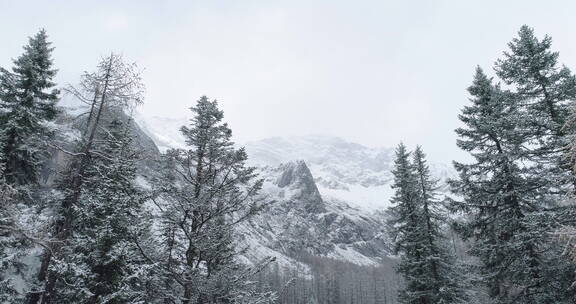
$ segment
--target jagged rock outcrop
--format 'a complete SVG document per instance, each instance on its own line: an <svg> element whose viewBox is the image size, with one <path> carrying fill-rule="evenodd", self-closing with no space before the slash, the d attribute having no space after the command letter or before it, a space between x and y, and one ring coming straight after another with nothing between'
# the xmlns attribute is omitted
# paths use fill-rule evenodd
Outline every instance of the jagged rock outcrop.
<svg viewBox="0 0 576 304"><path fill-rule="evenodd" d="M245 238L253 238L252 242L278 252L286 258L292 257L304 252L310 254L334 258L359 264L377 264L383 256L388 255L389 251L384 231L383 217L375 214L368 214L356 209L352 208L343 202L335 200L324 200L305 161L300 160L283 164L276 167L267 167L262 169L262 175L265 180L263 195L271 202L260 217L253 220L250 227L245 227L245 231L249 231Z"/></svg>
<svg viewBox="0 0 576 304"><path fill-rule="evenodd" d="M389 202L393 192L390 186L392 180L391 169L393 165L394 150L390 148L373 148L350 142L337 137L316 135L284 138L276 137L250 142L246 144L249 160L253 165L275 167L299 159L304 160L309 168L319 191L325 200L335 199L346 202L349 206L358 208L368 212L381 211L389 206ZM455 176L453 171L448 165L437 163L432 163L431 168L433 175L443 180Z"/></svg>
<svg viewBox="0 0 576 304"><path fill-rule="evenodd" d="M311 173L304 161L301 160L281 165L278 169L281 173L276 182L277 187L293 190L291 200L294 202L293 206L297 208L303 207L306 212L311 213L318 213L325 212L326 210L317 186Z"/></svg>

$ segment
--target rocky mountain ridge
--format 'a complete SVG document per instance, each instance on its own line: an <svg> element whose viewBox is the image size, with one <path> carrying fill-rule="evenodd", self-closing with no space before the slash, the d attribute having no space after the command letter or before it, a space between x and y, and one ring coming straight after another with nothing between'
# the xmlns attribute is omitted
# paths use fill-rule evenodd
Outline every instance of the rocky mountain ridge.
<svg viewBox="0 0 576 304"><path fill-rule="evenodd" d="M270 138L245 144L250 164L259 167L260 175L264 180L262 195L267 204L261 215L239 227L238 232L242 239L242 244L250 248L244 256L247 262L253 262L269 256L275 256L279 264L288 268L300 263L294 257L303 253L335 259L360 265L376 265L392 253L386 230L384 211L392 194L390 186L394 150L389 148L370 148L335 137L315 135L289 138ZM180 148L185 146L179 131L179 124L186 124L185 120L158 119L151 122L145 119L136 119L139 134L145 134L161 152L172 147ZM440 167L444 175L450 175L449 170Z"/></svg>

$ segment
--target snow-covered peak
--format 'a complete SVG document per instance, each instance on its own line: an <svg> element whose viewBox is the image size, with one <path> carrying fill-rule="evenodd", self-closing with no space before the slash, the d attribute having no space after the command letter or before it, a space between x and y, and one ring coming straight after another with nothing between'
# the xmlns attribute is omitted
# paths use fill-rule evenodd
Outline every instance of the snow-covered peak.
<svg viewBox="0 0 576 304"><path fill-rule="evenodd" d="M247 143L245 146L248 154L250 163L257 166L275 166L295 160L303 160L308 166L322 196L327 199L336 199L366 211L372 211L385 208L388 204L391 191L389 184L392 178L391 173L394 151L389 148L373 148L350 142L338 137L313 135L315 136L287 137L275 137Z"/></svg>
<svg viewBox="0 0 576 304"><path fill-rule="evenodd" d="M367 212L371 212L387 208L393 192L390 186L392 179L391 171L394 158L394 149L382 147L369 147L334 136L314 135L289 137L273 137L245 143L240 145L245 147L249 157L248 161L250 165L273 168L299 160L303 161L310 172L319 192L324 199L341 201L351 206ZM137 121L145 132L153 139L160 150L164 151L169 148L185 148L184 139L180 132L180 128L188 123L187 118L138 117ZM454 175L451 167L447 164L430 163L432 174L442 180Z"/></svg>
<svg viewBox="0 0 576 304"><path fill-rule="evenodd" d="M276 137L250 142L245 145L249 158L250 164L258 166L276 166L296 160L303 160L308 166L320 193L324 199L341 201L351 206L367 212L371 212L387 208L393 192L390 186L393 177L391 172L394 159L394 149L369 147L337 137L314 135L312 136L288 137ZM449 165L438 163L431 163L430 167L433 175L443 181L453 176L453 171Z"/></svg>
<svg viewBox="0 0 576 304"><path fill-rule="evenodd" d="M299 160L294 162L289 162L280 166L282 173L277 180L277 185L282 188L287 187L295 189L299 189L305 195L320 195L316 185L312 174L304 161Z"/></svg>

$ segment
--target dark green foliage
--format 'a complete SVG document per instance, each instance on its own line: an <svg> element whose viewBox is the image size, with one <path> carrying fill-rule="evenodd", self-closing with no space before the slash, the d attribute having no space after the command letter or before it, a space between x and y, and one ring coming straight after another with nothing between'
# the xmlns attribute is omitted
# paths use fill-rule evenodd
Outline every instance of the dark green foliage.
<svg viewBox="0 0 576 304"><path fill-rule="evenodd" d="M471 164L455 163L455 167L459 174L459 180L451 182L453 189L464 201L453 204L468 214L468 222L462 228L463 237L474 239L471 252L480 259L479 269L480 279L486 285L489 295L498 303L566 303L571 297L569 290L570 281L557 279L571 276L573 268L564 262L556 245L551 243L549 235L555 225L554 201L547 196L547 189L553 187L541 173L537 162L525 162L532 156L529 141L533 135L529 120L523 119L528 112L521 95L506 91L495 85L478 67L472 85L469 89L471 105L464 107L460 119L466 126L455 130L459 137L458 146L472 155L474 160Z"/></svg>
<svg viewBox="0 0 576 304"><path fill-rule="evenodd" d="M504 58L497 61L495 69L499 77L507 84L512 86L514 94L522 103L522 114L523 126L530 135L525 140L530 142L530 150L529 159L541 165L537 174L546 179L549 199L564 200L563 192L574 191L576 180L572 170L573 165L566 154L566 147L569 143L566 137L566 125L569 112L569 104L576 99L576 78L568 68L558 64L559 53L551 51L552 37L546 36L540 41L534 34L534 30L524 24L516 37L509 44L510 51L504 52Z"/></svg>
<svg viewBox="0 0 576 304"><path fill-rule="evenodd" d="M46 126L46 122L53 120L57 112L55 105L59 94L58 90L52 89L55 85L52 81L57 71L52 68L51 54L53 49L47 39L46 31L42 30L29 40L29 44L24 47L24 53L14 61L12 72L0 68L0 131L3 135L5 141L1 152L6 156L2 159L5 170L6 181L11 184L23 185L37 182L38 174L42 160L46 157L46 145L44 141L50 136L50 129Z"/></svg>
<svg viewBox="0 0 576 304"><path fill-rule="evenodd" d="M148 222L143 211L144 194L135 187L137 155L131 147L130 132L123 122L115 118L97 138L90 164L85 171L79 204L74 207L75 221L74 234L69 241L62 258L54 263L52 269L61 276L56 287L58 291L56 298L59 302L94 303L132 303L144 300L146 294L143 285L147 278L147 265L136 244L136 240L147 233Z"/></svg>
<svg viewBox="0 0 576 304"><path fill-rule="evenodd" d="M576 98L576 79L568 68L558 66L558 59L559 53L550 51L552 39L548 35L541 40L535 37L533 29L525 25L519 30L518 37L509 42L510 51L504 53L504 58L496 61L496 71L498 76L508 84L513 85L516 93L523 99L527 106L528 113L531 118L531 123L538 127L537 136L554 136L561 133L568 114L567 109L568 102Z"/></svg>
<svg viewBox="0 0 576 304"><path fill-rule="evenodd" d="M31 220L39 211L43 195L37 186L40 171L44 162L49 155L46 141L52 136L49 124L55 117L57 113L55 105L58 98L58 90L52 88L56 85L51 81L57 72L52 68L51 49L45 30L40 30L24 48L24 53L13 62L14 66L11 71L0 68L0 302L16 302L22 299L22 277L27 268L23 260L34 246L38 246L43 241L34 236L36 223Z"/></svg>
<svg viewBox="0 0 576 304"><path fill-rule="evenodd" d="M425 156L420 147L416 148L412 162L410 156L404 145L400 144L397 149L394 170L394 182L393 187L396 191L392 200L393 206L390 210L391 219L394 231L396 250L402 256L397 271L404 277L405 287L400 293L399 297L400 303L467 303L461 275L454 265L454 259L444 246L444 241L440 225L443 219L440 203L436 198L436 183L430 176L429 170L425 160Z"/></svg>

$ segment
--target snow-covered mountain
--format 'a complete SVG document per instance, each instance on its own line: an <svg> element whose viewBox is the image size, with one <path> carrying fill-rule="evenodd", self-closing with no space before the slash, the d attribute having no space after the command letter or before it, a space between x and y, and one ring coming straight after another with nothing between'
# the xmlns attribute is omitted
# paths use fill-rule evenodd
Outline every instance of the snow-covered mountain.
<svg viewBox="0 0 576 304"><path fill-rule="evenodd" d="M376 265L390 254L390 242L387 238L384 211L389 205L389 200L393 193L390 187L392 179L391 169L393 165L394 153L393 148L371 148L336 137L315 135L298 137L277 137L244 143L251 164L260 168L260 175L264 180L263 199L269 203L262 215L239 228L243 243L251 248L245 257L248 261L256 261L268 256L275 256L280 264L289 267L299 263L293 257L302 252L336 259L360 265ZM186 119L167 119L157 117L137 120L141 128L156 144L160 151L173 147L184 147L184 140L179 131L180 126L186 124ZM432 164L433 173L439 177L449 176L451 171L443 164Z"/></svg>
<svg viewBox="0 0 576 304"><path fill-rule="evenodd" d="M303 160L308 165L320 192L324 200L338 200L367 213L386 209L393 192L390 186L392 179L392 170L394 158L394 148L373 148L350 142L338 137L326 136L302 136L285 138L277 137L246 143L245 146L249 155L249 161L254 165L262 167L267 166L274 166L294 160ZM448 165L433 162L430 166L433 174L440 180L453 176L453 171Z"/></svg>
<svg viewBox="0 0 576 304"><path fill-rule="evenodd" d="M391 168L393 161L394 151L390 148L371 148L358 144L349 142L337 137L323 136L304 136L285 138L275 137L245 144L251 164L258 166L276 166L282 163L298 160L302 160L308 165L321 194L325 199L342 201L353 207L369 212L386 208L392 193L389 185L392 179Z"/></svg>
<svg viewBox="0 0 576 304"><path fill-rule="evenodd" d="M280 164L276 167L267 167L263 169L261 175L265 181L263 191L264 197L270 202L263 215L254 220L245 231L253 243L256 239L259 246L263 246L280 252L286 256L292 256L301 252L338 259L361 265L375 265L390 252L382 215L369 215L338 200L325 200L321 194L308 167L304 161L294 161Z"/></svg>
<svg viewBox="0 0 576 304"><path fill-rule="evenodd" d="M240 144L245 147L248 153L250 164L260 167L275 167L292 161L303 160L309 168L323 198L327 200L338 200L362 211L370 213L374 211L386 209L393 192L390 186L392 179L391 169L393 165L394 153L394 148L374 148L347 141L339 137L318 135L293 137L276 137ZM188 121L184 118L176 119L170 119L159 117L137 119L144 131L154 140L161 151L171 147L184 147L184 139L178 129ZM446 164L438 163L431 163L430 167L434 175L442 181L454 175L452 168Z"/></svg>

